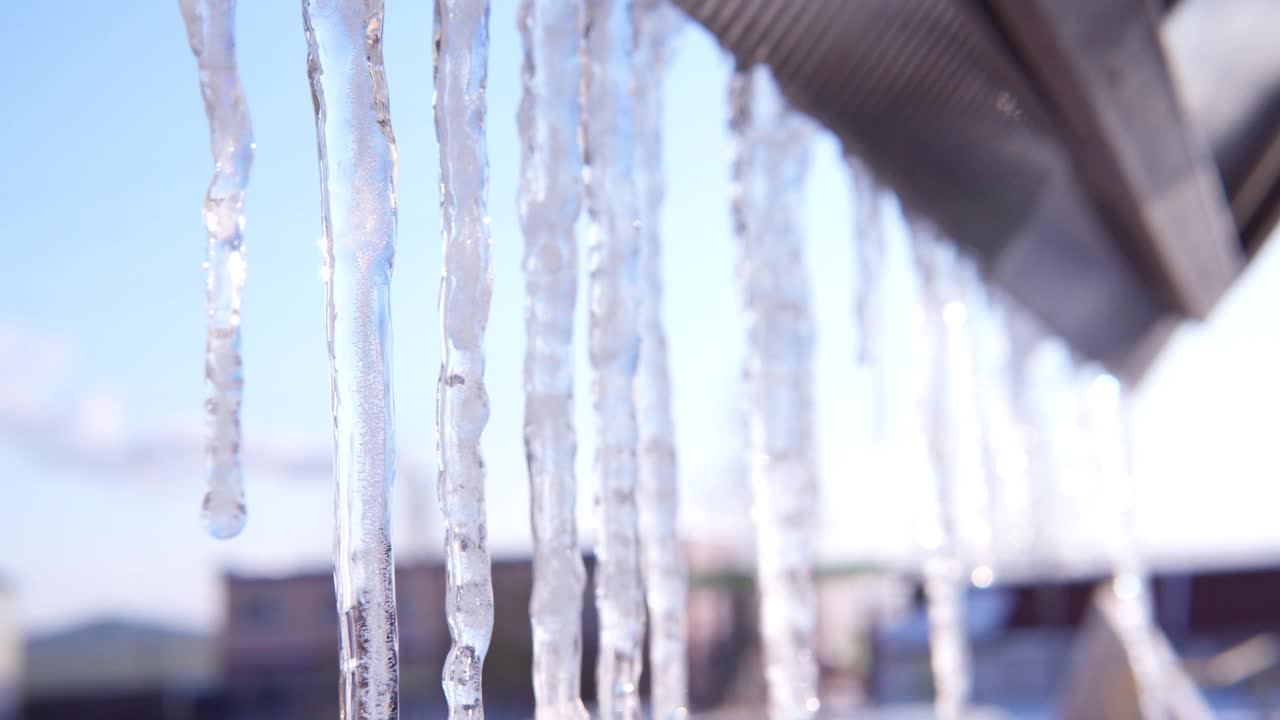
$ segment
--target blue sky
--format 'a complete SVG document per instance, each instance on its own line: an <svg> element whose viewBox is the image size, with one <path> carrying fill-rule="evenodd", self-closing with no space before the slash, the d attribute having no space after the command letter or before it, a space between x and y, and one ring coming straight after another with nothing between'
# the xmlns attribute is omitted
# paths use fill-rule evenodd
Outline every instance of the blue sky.
<svg viewBox="0 0 1280 720"><path fill-rule="evenodd" d="M22 622L44 628L102 614L149 616L200 626L216 620L220 569L280 572L329 562L332 498L327 471L329 399L320 278L317 170L300 14L297 2L243 2L238 21L240 62L258 145L247 208L248 276L244 308L246 469L251 520L243 536L226 544L207 539L198 522L203 345L203 233L199 205L212 168L195 70L176 2L22 4L0 26L0 97L6 173L0 176L0 359L0 568L17 593ZM1168 553L1280 550L1274 515L1276 475L1264 434L1280 397L1274 370L1280 363L1280 339L1267 309L1280 306L1280 250L1271 248L1223 305L1212 324L1180 335L1138 399L1137 432L1148 544ZM667 87L666 313L670 336L685 527L693 536L741 542L744 505L738 396L742 343L729 228L725 107L728 64L700 30L684 30ZM393 293L400 482L396 532L404 552L440 544L434 488L434 388L440 360L436 297L439 270L438 166L431 109L431 3L388 0L385 54L400 161L399 245ZM901 557L910 548L910 482L869 449L867 379L852 363L848 189L833 141L822 136L816 144L808 207L814 296L819 325L819 411L826 556ZM521 441L522 284L516 215L518 63L514 0L494 0L489 98L494 294L487 349L492 418L484 440L490 471L490 533L499 552L519 552L527 541L527 498ZM590 538L590 425L585 372L579 373L580 505L585 537Z"/></svg>

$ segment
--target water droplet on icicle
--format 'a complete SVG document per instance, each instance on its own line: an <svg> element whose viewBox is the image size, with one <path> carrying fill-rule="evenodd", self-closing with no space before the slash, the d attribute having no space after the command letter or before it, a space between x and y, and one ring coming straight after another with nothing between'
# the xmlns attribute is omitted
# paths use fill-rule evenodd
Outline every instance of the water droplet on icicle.
<svg viewBox="0 0 1280 720"><path fill-rule="evenodd" d="M247 519L247 510L243 495L221 487L206 493L202 505L202 519L208 533L216 539L228 539L237 535L244 529ZM234 481L226 484L234 485Z"/></svg>

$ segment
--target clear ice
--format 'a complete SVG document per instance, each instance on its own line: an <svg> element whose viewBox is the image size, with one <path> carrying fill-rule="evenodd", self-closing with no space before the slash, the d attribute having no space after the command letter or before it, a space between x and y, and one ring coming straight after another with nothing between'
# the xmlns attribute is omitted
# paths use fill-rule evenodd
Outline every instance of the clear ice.
<svg viewBox="0 0 1280 720"><path fill-rule="evenodd" d="M637 424L634 391L640 340L640 221L634 152L635 113L632 92L634 86L632 8L630 0L585 0L582 130L588 210L591 223L589 243L590 308L589 319L589 347L597 444L595 471L598 481L598 530L595 588L600 627L597 693L601 720L635 720L640 717L639 683L642 667L646 609L641 569L636 500L637 468Z"/></svg>
<svg viewBox="0 0 1280 720"><path fill-rule="evenodd" d="M953 517L954 541L974 586L988 587L994 579L995 540L993 535L988 438L985 413L987 397L982 391L976 330L982 316L984 291L976 263L954 250L938 248L951 257L940 266L943 273L936 281L941 294L937 297L941 332L940 383L934 397L939 414L935 419L936 456L946 487L947 510Z"/></svg>
<svg viewBox="0 0 1280 720"><path fill-rule="evenodd" d="M1135 480L1132 473L1123 387L1117 378L1094 367L1083 370L1086 430L1100 483L1111 495L1108 509L1112 515L1109 542L1114 570L1111 588L1116 602L1117 630L1132 668L1143 720L1162 720L1167 717L1166 692L1152 611L1148 577L1137 546L1134 506Z"/></svg>
<svg viewBox="0 0 1280 720"><path fill-rule="evenodd" d="M987 468L991 495L989 502L989 533L993 542L991 556L996 572L1002 575L1011 570L1016 573L1026 571L1034 546L1034 502L1031 490L1026 428L1019 414L1020 359L1015 353L1011 336L1012 315L1016 311L1013 300L994 288L974 282L970 289L975 312L970 315L971 335L974 351L975 379L985 464Z"/></svg>
<svg viewBox="0 0 1280 720"><path fill-rule="evenodd" d="M748 325L748 351L745 372L749 409L749 450L762 634L771 720L795 720L814 717L819 709L817 660L815 655L816 597L813 577L817 492L813 431L813 361L814 333L804 249L803 190L812 131L810 124L787 104L765 67L736 71L730 87L730 124L734 136L733 185L734 228L740 245L738 274Z"/></svg>
<svg viewBox="0 0 1280 720"><path fill-rule="evenodd" d="M205 366L206 386L206 492L202 505L202 519L211 536L230 539L242 531L247 517L243 483L240 412L243 390L240 323L242 290L245 278L244 205L254 147L250 119L236 63L234 23L236 0L179 0L191 49L198 63L201 92L209 124L215 171L204 199L204 221L209 235L206 262L206 314L207 330Z"/></svg>
<svg viewBox="0 0 1280 720"><path fill-rule="evenodd" d="M523 46L523 91L518 116L522 155L519 208L525 243L524 253L526 345L524 365L525 414L524 438L529 475L533 545L533 587L529 610L533 637L533 680L536 720L588 720L580 695L583 594L585 575L576 522L576 436L573 415L573 340L578 263L575 227L581 203L581 157L579 145L580 42L580 2L562 0L522 0L518 20Z"/></svg>
<svg viewBox="0 0 1280 720"><path fill-rule="evenodd" d="M884 310L884 294L883 281L886 259L886 226L884 214L884 190L866 165L851 154L847 159L853 194L854 265L854 309L859 361L873 372L873 387L879 386L883 370L881 360L883 353L882 342Z"/></svg>
<svg viewBox="0 0 1280 720"><path fill-rule="evenodd" d="M487 210L488 168L486 137L486 90L489 36L489 4L487 0L435 0L435 118L441 168L441 205L444 261L440 293L443 361L438 383L439 499L445 522L446 612L452 644L441 676L451 719L483 719L482 668L493 630L494 611L485 499L485 466L481 452L481 435L489 417L489 401L484 382L484 339L492 291L491 242Z"/></svg>
<svg viewBox="0 0 1280 720"><path fill-rule="evenodd" d="M979 441L955 406L964 391L957 391L957 364L968 350L963 341L968 312L959 289L960 257L921 222L912 222L911 239L920 291L921 373L917 381L922 438L926 444L933 483L927 510L928 526L922 531L924 556L922 570L934 687L934 711L939 720L958 720L966 715L972 682L965 624L965 594L973 567L963 533L963 497L972 472L971 456L980 451Z"/></svg>
<svg viewBox="0 0 1280 720"><path fill-rule="evenodd" d="M923 589L925 597L931 669L934 685L934 709L937 720L960 720L966 716L971 687L970 657L965 628L965 608L964 595L967 586L961 567L955 559L941 555L932 555L925 558L923 570Z"/></svg>
<svg viewBox="0 0 1280 720"><path fill-rule="evenodd" d="M398 715L398 643L390 520L390 495L394 478L394 414L391 390L391 323L389 299L395 247L397 151L390 123L389 99L382 61L383 0L303 0L303 17L308 47L308 69L315 111L321 184L322 250L331 377L336 491L334 574L340 630L340 716L348 720L394 720Z"/></svg>
<svg viewBox="0 0 1280 720"><path fill-rule="evenodd" d="M662 319L661 231L660 227L661 207L665 190L662 157L662 82L671 40L680 20L668 0L634 0L635 66L635 156L640 224L640 344L635 391L638 438L637 498L644 579L649 620L649 656L651 692L651 717L655 720L678 720L687 716L686 575L677 528L678 494L666 339Z"/></svg>
<svg viewBox="0 0 1280 720"><path fill-rule="evenodd" d="M1079 405L1081 399L1070 350L1063 340L1048 334L1028 312L1011 306L1008 320L1010 343L1013 358L1015 407L1023 429L1022 440L1027 463L1025 480L1030 498L1029 513L1033 527L1031 535L1031 556L1035 562L1053 572L1069 572L1080 567L1080 518L1072 518L1072 522L1063 522L1063 507L1076 507L1072 495L1078 492L1080 472L1093 474L1093 468L1081 469L1082 430Z"/></svg>

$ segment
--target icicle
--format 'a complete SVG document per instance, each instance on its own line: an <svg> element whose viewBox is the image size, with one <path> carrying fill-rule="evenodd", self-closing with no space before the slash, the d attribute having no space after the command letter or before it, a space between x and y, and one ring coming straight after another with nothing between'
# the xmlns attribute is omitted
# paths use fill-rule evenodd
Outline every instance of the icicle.
<svg viewBox="0 0 1280 720"><path fill-rule="evenodd" d="M635 0L635 137L640 227L641 340L635 391L639 439L637 494L645 589L649 616L649 650L652 716L653 720L678 720L687 716L686 574L677 527L677 485L666 340L662 320L661 238L660 217L665 185L661 151L662 89L668 46L679 19L667 0Z"/></svg>
<svg viewBox="0 0 1280 720"><path fill-rule="evenodd" d="M959 562L942 554L933 554L925 559L923 570L923 589L925 597L931 668L934 685L934 707L937 720L959 720L966 716L972 684L970 654L965 626L965 593L967 585Z"/></svg>
<svg viewBox="0 0 1280 720"><path fill-rule="evenodd" d="M638 719L645 616L635 493L637 477L637 427L633 393L639 344L639 303L638 267L640 234L634 156L634 128L631 3L626 0L586 0L583 127L584 153L587 160L587 205L592 223L589 252L591 306L589 332L597 437L596 473L599 480L599 537L597 550L596 591L600 630L597 690L601 720Z"/></svg>
<svg viewBox="0 0 1280 720"><path fill-rule="evenodd" d="M1081 414L1084 408L1070 349L1062 338L1048 334L1028 314L1014 315L1012 326L1015 344L1022 345L1020 403L1027 427L1028 479L1031 489L1033 526L1033 554L1040 569L1059 574L1079 573L1092 565L1092 549L1082 539L1097 539L1097 512L1082 512L1092 509L1097 497L1086 486L1097 473Z"/></svg>
<svg viewBox="0 0 1280 720"><path fill-rule="evenodd" d="M979 312L972 289L980 283L976 267L970 260L956 254L951 259L948 294L941 306L944 355L941 394L934 398L943 404L942 425L936 429L946 454L943 480L948 486L949 511L953 514L957 549L968 568L971 581L976 587L988 587L994 578L994 540L992 531L990 479L982 403L985 398L980 396L976 349L974 345L974 327Z"/></svg>
<svg viewBox="0 0 1280 720"><path fill-rule="evenodd" d="M393 558L390 527L390 494L394 478L394 418L390 370L391 325L389 288L394 260L397 156L382 58L383 1L379 0L303 0L303 16L308 46L308 70L315 109L321 180L322 238L332 390L336 490L335 587L340 618L341 717L351 720L392 720L398 716L397 633Z"/></svg>
<svg viewBox="0 0 1280 720"><path fill-rule="evenodd" d="M440 296L443 360L438 386L439 496L446 527L446 612L452 643L442 675L450 718L481 720L484 715L481 685L483 664L492 634L494 616L490 558L487 542L485 495L485 467L480 448L481 434L490 413L484 381L485 360L483 343L491 296L490 234L487 214L488 168L485 124L489 7L488 0L435 0L435 120L440 152L443 247L444 257Z"/></svg>
<svg viewBox="0 0 1280 720"><path fill-rule="evenodd" d="M1000 574L1026 571L1032 550L1034 534L1032 515L1034 508L1029 479L1025 430L1018 415L1018 385L1020 377L1010 335L1012 300L992 288L976 283L969 288L974 307L972 333L975 361L975 387L980 418L984 457L991 489L990 536L999 538L992 556Z"/></svg>
<svg viewBox="0 0 1280 720"><path fill-rule="evenodd" d="M953 249L943 244L921 223L913 222L911 239L920 282L923 369L918 385L922 431L929 453L934 489L927 515L932 519L924 535L923 583L928 616L931 659L935 689L935 713L940 720L957 720L967 713L971 684L970 660L965 625L966 566L970 563L963 553L956 496L963 492L961 476L969 470L956 450L979 449L976 438L966 437L952 410L956 399L954 363L965 350L959 343L968 314L964 304L956 299L955 284L958 260Z"/></svg>
<svg viewBox="0 0 1280 720"><path fill-rule="evenodd" d="M886 192L866 165L852 153L846 155L853 200L854 287L853 311L857 360L868 372L870 383L870 399L873 433L883 442L889 421L889 412L885 407L888 401L888 371L885 358L889 323L885 295L885 275L888 265L889 238L884 209Z"/></svg>
<svg viewBox="0 0 1280 720"><path fill-rule="evenodd" d="M1027 563L1041 570L1053 571L1062 568L1062 554L1054 520L1057 511L1061 469L1054 459L1050 438L1053 428L1043 379L1047 365L1055 365L1059 354L1043 336L1043 331L1033 317L1022 307L1012 304L1008 308L1007 327L1010 342L1014 408L1026 454L1027 464L1025 478L1029 502L1028 515L1031 531Z"/></svg>
<svg viewBox="0 0 1280 720"><path fill-rule="evenodd" d="M818 669L815 653L816 599L813 577L817 492L812 432L813 332L802 228L802 189L807 171L811 125L788 106L766 68L758 67L737 71L730 88L731 122L735 145L733 168L735 232L740 244L739 279L748 321L747 393L750 400L749 442L762 632L772 720L812 718L820 708L817 691Z"/></svg>
<svg viewBox="0 0 1280 720"><path fill-rule="evenodd" d="M1120 382L1113 375L1095 370L1086 370L1085 400L1087 433L1091 441L1101 487L1111 492L1110 509L1114 516L1109 540L1114 566L1112 589L1116 601L1117 629L1133 670L1143 720L1157 720L1166 717L1166 689L1161 677L1161 662L1152 615L1148 578L1137 547L1134 501L1135 485L1130 462L1124 397Z"/></svg>
<svg viewBox="0 0 1280 720"><path fill-rule="evenodd" d="M580 698L582 592L586 581L576 526L575 433L573 418L573 365L572 342L578 266L575 228L581 196L581 163L578 143L580 75L580 3L561 0L523 0L518 20L523 44L523 91L518 118L523 156L519 206L525 240L524 269L526 289L525 420L524 433L530 484L533 548L533 585L530 614L533 636L533 679L537 720L586 720L588 716Z"/></svg>
<svg viewBox="0 0 1280 720"><path fill-rule="evenodd" d="M877 390L882 379L883 331L882 320L885 316L883 296L884 273L886 260L886 227L883 209L884 191L867 166L854 155L846 157L853 194L853 218L855 263L855 287L854 310L859 361L873 372L874 386Z"/></svg>
<svg viewBox="0 0 1280 720"><path fill-rule="evenodd" d="M191 48L198 61L202 97L209 123L215 171L204 201L204 221L209 234L206 262L207 331L205 368L207 428L206 449L207 491L202 502L202 517L208 532L216 538L230 538L242 531L247 517L243 485L240 412L243 388L240 323L242 290L245 277L244 219L243 210L254 147L249 115L236 63L234 28L236 0L180 0Z"/></svg>

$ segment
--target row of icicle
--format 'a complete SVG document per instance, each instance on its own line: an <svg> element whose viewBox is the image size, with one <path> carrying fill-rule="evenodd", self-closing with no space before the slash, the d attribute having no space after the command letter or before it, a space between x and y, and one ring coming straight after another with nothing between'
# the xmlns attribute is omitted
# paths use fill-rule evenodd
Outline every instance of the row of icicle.
<svg viewBox="0 0 1280 720"><path fill-rule="evenodd" d="M597 598L601 620L600 702L602 717L637 718L646 608L655 619L650 637L655 718L685 716L684 570L676 537L676 487L665 348L660 321L657 220L662 197L659 124L662 111L656 73L634 71L662 64L671 18L664 2L525 0L520 9L525 89L519 120L524 140L520 210L526 240L527 326L525 431L533 509L535 581L530 610L535 641L534 682L539 718L585 718L579 694L583 570L576 532L571 351L577 268L575 226L583 190L592 222L590 344L600 445L597 459L601 520ZM321 171L322 247L331 370L337 504L335 575L341 635L342 718L395 718L398 714L397 631L388 503L395 470L388 289L394 264L397 156L381 53L383 4L380 0L303 0L303 11ZM438 390L440 500L446 523L447 618L453 643L442 677L451 717L482 717L481 673L494 622L480 438L488 416L483 346L491 289L485 111L489 6L485 0L436 1L436 126L440 144L444 262L440 301L444 354ZM240 459L240 292L244 282L243 205L252 140L234 53L234 0L182 0L181 7L200 72L217 170L204 206L208 232L208 489L202 512L211 535L231 538L243 528L246 516Z"/></svg>
<svg viewBox="0 0 1280 720"><path fill-rule="evenodd" d="M582 565L575 516L572 344L579 264L575 226L583 204L588 214L589 325L600 523L596 596L600 619L599 716L637 719L647 614L654 719L671 720L686 715L685 578L676 531L675 461L666 348L662 326L659 215L663 195L661 78L677 17L665 0L522 0L518 21L524 48L519 205L526 281L525 434L532 507L534 584L530 612L534 644L533 680L539 720L584 720L580 691ZM331 370L337 517L334 560L341 635L341 716L355 720L398 716L397 634L389 498L395 471L388 290L394 262L397 157L382 59L383 0L302 0L321 171L322 249ZM883 269L889 252L884 192L854 160L859 359L873 374L877 425L890 425L891 405L911 405L915 436L937 482L920 532L939 718L964 717L970 685L963 621L964 589L992 584L997 566L994 536L1029 538L1033 530L992 527L991 493L1035 495L1025 481L1044 449L1027 439L1036 421L1021 386L1034 348L1016 346L1017 310L983 286L976 268L918 222L908 232L919 285L916 316L894 315L884 301ZM788 105L766 70L756 67L735 72L730 91L734 231L739 243L738 277L748 324L749 454L766 678L772 719L811 718L819 711L814 563L818 484L813 437L813 326L804 258L803 191L813 127ZM440 295L443 359L438 388L440 500L446 523L447 618L453 643L442 678L452 718L483 718L481 673L494 622L480 437L488 417L483 345L491 292L485 111L489 9L487 0L436 0L435 111L441 163L444 270ZM234 0L180 0L198 62L216 169L204 206L208 232L207 465L206 525L217 538L237 535L246 518L240 461L240 293L244 280L243 203L254 144L234 54ZM1086 395L1101 472L1129 487L1124 445L1104 445L1120 425L1119 388L1106 373L1093 370ZM883 390L894 353L884 340L895 321L916 327L913 386L904 398ZM1143 575L1127 537L1116 546L1120 580L1140 589ZM1143 592L1126 596L1144 634Z"/></svg>
<svg viewBox="0 0 1280 720"><path fill-rule="evenodd" d="M1125 394L1118 379L1096 364L1074 357L1063 341L1044 330L1010 298L985 283L977 264L941 238L928 222L894 210L905 226L892 231L884 207L897 202L858 160L849 159L855 193L856 273L855 319L861 340L860 357L874 378L876 416L882 433L902 436L883 439L891 451L924 458L933 481L917 528L935 694L934 709L939 720L959 720L971 714L972 673L965 627L965 597L968 587L987 588L1000 578L1034 577L1037 572L1073 572L1070 539L1046 537L1035 524L1063 511L1050 505L1059 486L1078 484L1087 479L1105 519L1105 543L1114 574L1112 595L1122 620L1116 628L1134 672L1143 720L1166 718L1169 663L1160 662L1144 567L1138 554ZM913 302L904 307L887 305L883 276L891 263L894 238L903 238L915 285ZM905 390L888 378L897 365L910 368ZM908 343L889 342L891 324L900 324ZM906 420L895 420L900 407Z"/></svg>

